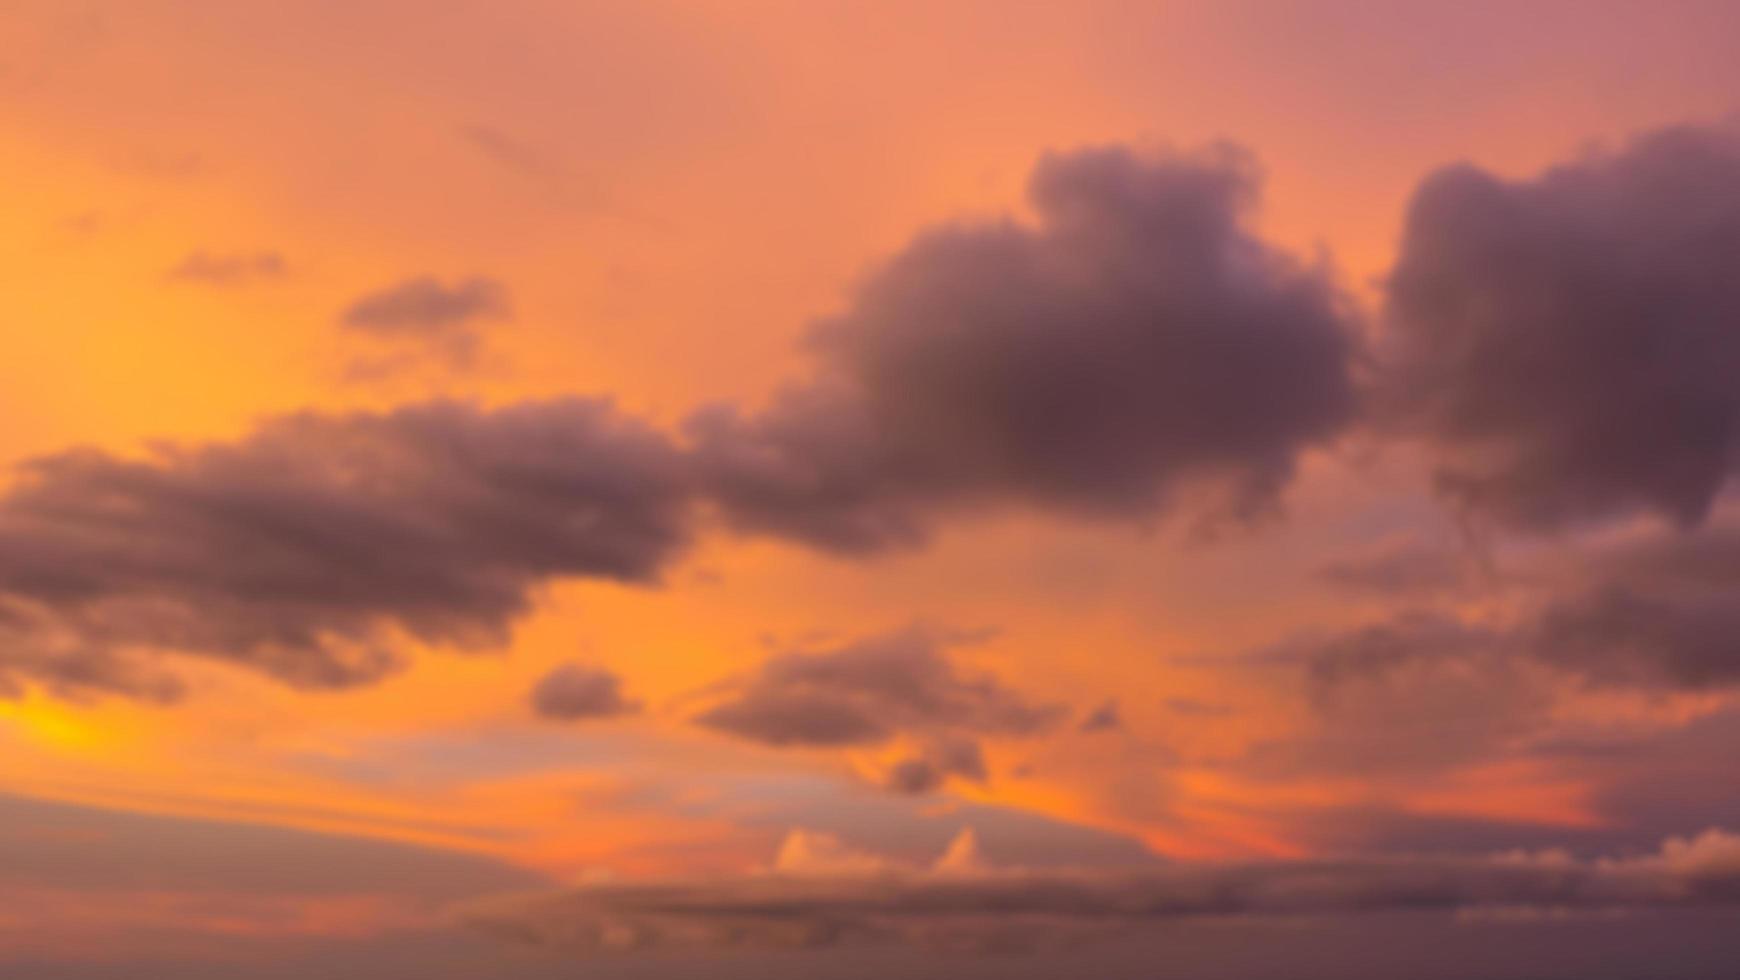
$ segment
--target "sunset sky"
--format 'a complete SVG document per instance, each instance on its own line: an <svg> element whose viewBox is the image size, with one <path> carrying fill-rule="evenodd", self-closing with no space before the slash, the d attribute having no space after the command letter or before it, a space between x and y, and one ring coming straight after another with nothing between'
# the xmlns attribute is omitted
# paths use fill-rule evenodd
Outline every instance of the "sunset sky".
<svg viewBox="0 0 1740 980"><path fill-rule="evenodd" d="M0 0L0 814L0 976L7 980L664 977L1708 978L1740 972L1740 47L1734 0L1524 0L1520 2L851 0Z"/></svg>

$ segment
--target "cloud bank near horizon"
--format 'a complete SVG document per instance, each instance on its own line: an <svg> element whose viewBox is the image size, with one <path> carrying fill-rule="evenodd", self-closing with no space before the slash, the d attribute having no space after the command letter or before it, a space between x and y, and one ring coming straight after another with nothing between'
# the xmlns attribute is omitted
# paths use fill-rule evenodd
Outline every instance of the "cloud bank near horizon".
<svg viewBox="0 0 1740 980"><path fill-rule="evenodd" d="M1177 919L1348 914L1409 910L1496 914L1614 912L1740 904L1740 837L1713 828L1690 838L1668 838L1655 853L1613 858L1580 859L1562 851L1512 852L1481 856L1315 859L1216 865L1177 864L1139 871L1033 871L988 869L965 835L930 870L895 866L795 831L782 850L783 860L767 872L728 878L600 883L553 894L505 897L466 905L457 914L471 926L502 938L582 954L679 948L749 951L869 944L902 944L974 952L1017 951L1107 938Z"/></svg>

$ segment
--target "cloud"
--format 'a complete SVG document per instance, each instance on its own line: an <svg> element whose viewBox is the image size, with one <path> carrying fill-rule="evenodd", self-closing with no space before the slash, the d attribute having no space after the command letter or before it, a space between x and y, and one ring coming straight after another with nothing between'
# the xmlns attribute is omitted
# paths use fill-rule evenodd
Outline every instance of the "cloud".
<svg viewBox="0 0 1740 980"><path fill-rule="evenodd" d="M890 862L871 854L848 847L834 835L799 829L789 832L781 844L774 861L774 870L783 875L796 876L848 876L880 873L893 866Z"/></svg>
<svg viewBox="0 0 1740 980"><path fill-rule="evenodd" d="M1299 652L1314 688L1321 692L1331 692L1352 680L1392 673L1420 663L1458 661L1487 652L1503 642L1499 634L1489 629L1472 626L1452 617L1410 612L1397 615L1394 619L1307 643Z"/></svg>
<svg viewBox="0 0 1740 980"><path fill-rule="evenodd" d="M918 744L919 750L895 763L885 777L886 787L901 792L929 792L953 775L983 782L987 773L978 737L1034 735L1054 727L1066 712L1061 705L1029 701L990 674L963 672L944 654L947 638L916 627L853 642L830 650L781 654L768 660L755 673L728 682L711 692L719 700L696 716L696 723L734 736L772 746L826 748L881 745L901 740Z"/></svg>
<svg viewBox="0 0 1740 980"><path fill-rule="evenodd" d="M435 332L480 319L502 319L511 316L511 306L505 285L494 279L475 277L447 285L431 277L417 277L361 297L342 313L341 321L348 327L382 333L405 333Z"/></svg>
<svg viewBox="0 0 1740 980"><path fill-rule="evenodd" d="M1692 838L1671 838L1653 855L1585 860L1557 851L1470 856L1360 858L1211 865L1178 864L1136 871L993 871L976 859L925 871L872 862L799 873L780 870L731 878L602 883L551 895L513 897L469 905L461 915L475 927L504 938L580 952L682 948L746 950L817 947L876 942L982 951L1050 946L1112 936L1180 919L1370 913L1395 910L1490 911L1602 911L1740 904L1740 837L1712 829Z"/></svg>
<svg viewBox="0 0 1740 980"><path fill-rule="evenodd" d="M1122 730L1123 724L1120 708L1117 700L1109 700L1103 703L1082 720L1078 729L1084 733L1093 733Z"/></svg>
<svg viewBox="0 0 1740 980"><path fill-rule="evenodd" d="M458 134L463 141L496 163L527 176L547 178L554 176L556 168L549 157L522 141L494 127L478 124L469 124L459 127Z"/></svg>
<svg viewBox="0 0 1740 980"><path fill-rule="evenodd" d="M934 792L942 788L952 776L979 783L988 781L989 772L980 743L975 739L956 736L945 736L929 739L920 753L900 760L891 767L885 777L885 788L897 793L919 795Z"/></svg>
<svg viewBox="0 0 1740 980"><path fill-rule="evenodd" d="M815 324L809 342L818 362L813 379L787 387L760 413L714 406L689 420L699 460L727 519L740 528L785 535L831 550L856 554L921 541L941 512L975 504L1022 503L1091 518L1142 518L1176 504L1185 491L1212 485L1218 492L1198 511L1245 517L1273 506L1304 448L1330 441L1356 413L1348 307L1323 269L1303 265L1256 238L1243 223L1257 184L1250 160L1239 150L1222 146L1199 154L1144 158L1120 147L1046 156L1033 173L1028 194L1038 220L954 224L924 232L867 279L844 312Z"/></svg>
<svg viewBox="0 0 1740 980"><path fill-rule="evenodd" d="M161 446L137 460L85 449L30 460L0 501L0 678L31 678L63 693L111 691L166 699L176 693L160 652L202 657L245 666L301 688L332 688L372 682L399 667L408 642L470 648L498 645L543 584L566 576L650 584L688 542L689 491L682 455L658 433L618 415L607 402L571 399L487 410L452 401L420 404L381 414L300 414L274 418L241 440L187 447Z"/></svg>
<svg viewBox="0 0 1740 980"><path fill-rule="evenodd" d="M191 253L167 273L168 279L204 283L217 286L240 285L260 280L282 278L287 272L287 264L282 254L276 251L243 252L215 254L200 250Z"/></svg>
<svg viewBox="0 0 1740 980"><path fill-rule="evenodd" d="M1203 701L1199 699L1175 696L1167 698L1162 702L1169 711L1181 715L1201 718L1224 717L1233 714L1233 710L1229 705Z"/></svg>
<svg viewBox="0 0 1740 980"><path fill-rule="evenodd" d="M1658 587L1720 594L1740 587L1740 527L1711 525L1689 534L1655 534L1608 548L1596 557L1596 573L1613 581L1637 587Z"/></svg>
<svg viewBox="0 0 1740 980"><path fill-rule="evenodd" d="M781 654L768 660L753 674L723 686L724 700L697 717L699 723L770 745L843 745L884 741L899 731L957 730L982 734L1032 734L1052 726L1064 711L1060 706L1031 703L991 675L962 673L943 653L945 640L929 630L917 627L864 639L822 652Z"/></svg>
<svg viewBox="0 0 1740 980"><path fill-rule="evenodd" d="M424 276L409 279L357 298L339 317L342 327L383 341L415 342L440 354L454 367L465 367L474 362L482 340L478 327L483 322L512 320L514 313L508 289L501 281L485 277L472 277L447 284L433 277Z"/></svg>
<svg viewBox="0 0 1740 980"><path fill-rule="evenodd" d="M1695 690L1735 685L1740 679L1740 592L1698 597L1663 592L1649 593L1614 585L1550 606L1529 629L1529 647L1543 660L1599 684L1675 688Z"/></svg>
<svg viewBox="0 0 1740 980"><path fill-rule="evenodd" d="M1296 638L1259 654L1257 658L1302 663L1319 694L1350 682L1432 664L1467 664L1475 660L1527 662L1559 671L1596 685L1700 689L1740 682L1740 532L1720 525L1693 532L1656 533L1600 546L1568 567L1529 573L1529 588L1484 613L1401 609L1382 621L1344 632Z"/></svg>
<svg viewBox="0 0 1740 980"><path fill-rule="evenodd" d="M1304 724L1284 737L1259 743L1239 764L1256 775L1287 777L1324 772L1390 779L1443 772L1512 753L1520 742L1542 728L1558 693L1543 670L1517 644L1508 625L1467 621L1453 614L1405 611L1371 624L1339 632L1295 637L1260 653L1257 659L1300 670L1285 675L1283 684L1303 695L1310 712Z"/></svg>
<svg viewBox="0 0 1740 980"><path fill-rule="evenodd" d="M1740 138L1734 131L1681 127L1646 134L1615 152L1593 154L1554 168L1531 180L1508 181L1466 164L1433 173L1415 192L1388 291L1388 418L1439 450L1438 483L1461 506L1514 528L1555 528L1637 511L1653 512L1685 528L1704 522L1715 496L1740 464L1740 290L1734 256L1740 253Z"/></svg>
<svg viewBox="0 0 1740 980"><path fill-rule="evenodd" d="M627 698L623 693L620 677L608 671L576 663L566 663L554 669L540 679L531 692L531 702L536 713L545 718L564 720L609 717L638 712L641 708L640 702Z"/></svg>
<svg viewBox="0 0 1740 980"><path fill-rule="evenodd" d="M1740 552L1740 541L1729 530L1713 528L1697 534L1666 533L1599 552L1497 605L1451 610L1402 609L1366 625L1336 632L1297 636L1254 654L1251 661L1299 669L1282 682L1303 692L1312 713L1306 726L1251 753L1242 763L1260 773L1324 771L1400 774L1434 773L1481 761L1544 759L1596 737L1604 752L1627 750L1638 739L1655 738L1661 725L1684 725L1691 703L1678 695L1724 695L1740 692ZM1630 728L1616 722L1615 703L1632 704ZM1706 712L1725 703L1702 698ZM1667 713L1650 723L1651 705Z"/></svg>

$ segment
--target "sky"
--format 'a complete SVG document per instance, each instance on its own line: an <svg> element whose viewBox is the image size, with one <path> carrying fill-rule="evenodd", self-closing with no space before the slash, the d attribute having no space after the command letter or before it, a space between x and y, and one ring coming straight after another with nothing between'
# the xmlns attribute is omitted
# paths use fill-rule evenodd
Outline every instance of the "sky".
<svg viewBox="0 0 1740 980"><path fill-rule="evenodd" d="M0 975L36 978L887 977L1723 977L1740 953L1740 243L1740 5L1727 0L948 2L0 0L0 956Z"/></svg>

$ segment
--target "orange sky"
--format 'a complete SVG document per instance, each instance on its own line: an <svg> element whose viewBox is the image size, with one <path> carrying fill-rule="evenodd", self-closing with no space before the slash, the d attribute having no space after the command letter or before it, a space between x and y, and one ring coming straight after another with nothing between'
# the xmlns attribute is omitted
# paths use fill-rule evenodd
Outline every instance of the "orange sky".
<svg viewBox="0 0 1740 980"><path fill-rule="evenodd" d="M137 454L159 439L189 445L241 437L260 418L295 410L382 409L444 395L499 405L572 393L600 394L662 427L722 398L754 405L813 368L799 338L920 229L966 216L1031 215L1021 188L1042 152L1110 142L1160 150L1228 138L1251 149L1265 174L1255 229L1282 248L1331 260L1340 283L1370 306L1393 258L1404 205L1425 173L1463 159L1508 176L1527 176L1593 142L1734 110L1736 10L1724 2L1477 4L711 2L66 3L0 3L0 295L5 295L0 454L13 461L84 445ZM1406 450L1375 454L1357 439L1307 453L1279 518L1201 542L1179 521L1092 523L1011 506L953 521L925 548L864 560L755 536L707 532L656 588L566 579L543 588L503 649L470 654L419 647L402 674L341 692L299 691L239 667L185 662L190 694L172 706L32 690L0 703L0 792L130 811L329 831L488 855L548 875L739 870L764 864L787 828L830 823L869 849L913 851L913 827L956 827L1003 808L1036 818L1022 849L1105 833L1172 857L1302 856L1354 846L1322 827L1340 811L1585 831L1624 824L1606 803L1612 772L1501 754L1451 762L1428 777L1337 757L1309 699L1256 655L1296 636L1369 622L1388 601L1324 584L1324 563L1415 541L1456 548L1456 521L1434 503L1426 467ZM698 699L782 650L816 650L916 624L987 634L950 650L960 663L1072 712L1053 734L986 736L989 779L895 800L869 785L905 746L790 749L749 744L692 724ZM360 296L415 276L496 278L511 290L513 317L486 326L478 361L465 367L339 328L338 316ZM535 716L526 692L568 660L611 670L646 708L630 719L566 724ZM1720 697L1638 700L1573 694L1553 709L1571 726L1672 732L1726 708ZM192 253L282 256L283 273L217 285L168 275ZM1572 566L1605 538L1498 547L1507 571ZM1433 600L1471 616L1502 616L1515 598L1485 594ZM1112 699L1123 722L1115 734L1077 731L1077 720ZM1312 763L1248 764L1248 754L1277 744L1317 753ZM403 359L367 378L346 372L382 355ZM884 824L855 817L869 798L892 814Z"/></svg>

